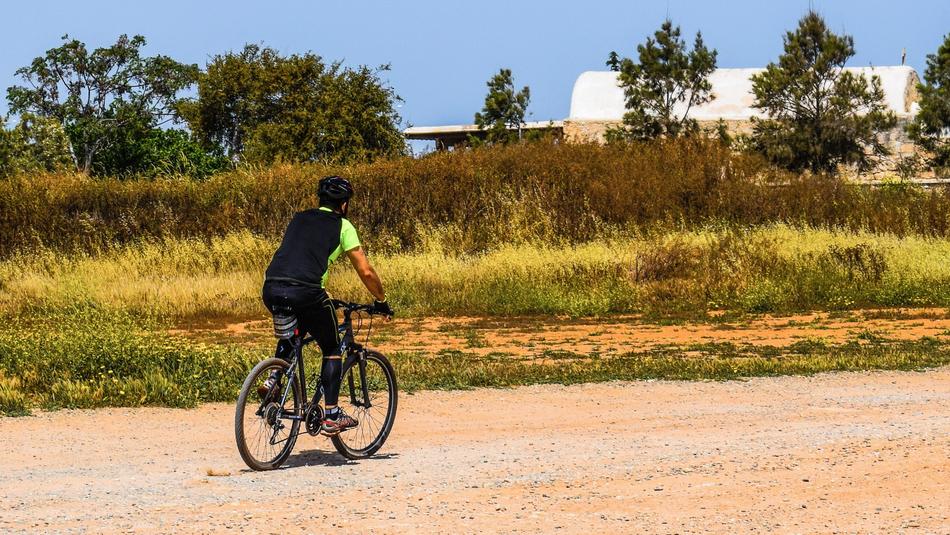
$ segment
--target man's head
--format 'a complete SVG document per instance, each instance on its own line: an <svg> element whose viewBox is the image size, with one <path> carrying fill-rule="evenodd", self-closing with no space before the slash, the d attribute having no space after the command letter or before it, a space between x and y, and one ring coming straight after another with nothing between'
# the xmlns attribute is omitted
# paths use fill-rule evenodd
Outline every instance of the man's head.
<svg viewBox="0 0 950 535"><path fill-rule="evenodd" d="M348 202L353 194L353 189L349 181L339 176L329 176L320 180L318 187L318 193L319 203L321 207L327 207L337 211L345 215L348 209Z"/></svg>

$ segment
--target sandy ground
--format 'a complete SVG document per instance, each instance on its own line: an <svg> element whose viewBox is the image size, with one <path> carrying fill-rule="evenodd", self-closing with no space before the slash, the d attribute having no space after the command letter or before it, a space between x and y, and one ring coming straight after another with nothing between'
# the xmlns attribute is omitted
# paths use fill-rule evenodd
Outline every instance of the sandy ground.
<svg viewBox="0 0 950 535"><path fill-rule="evenodd" d="M285 469L266 473L246 472L233 444L231 406L216 403L193 410L155 409L112 409L45 413L25 418L0 418L0 532L227 532L458 533L481 532L524 533L950 533L950 367L926 372L883 372L758 379L723 383L642 382L403 394L394 433L376 459L346 463L324 438L302 437Z"/></svg>
<svg viewBox="0 0 950 535"><path fill-rule="evenodd" d="M468 353L484 355L492 353L515 357L536 358L548 352L567 351L583 355L595 353L606 356L670 346L681 348L698 344L716 343L784 347L805 340L821 340L827 343L841 343L870 335L895 340L918 340L924 337L950 339L950 310L939 308L861 310L838 313L819 312L785 316L759 315L730 321L690 322L662 325L633 316L612 316L605 318L514 317L510 318L436 317L420 319L400 319L390 322L375 321L370 345L386 353L398 351L436 353L443 350L460 350ZM270 319L256 319L206 327L191 327L173 330L173 334L238 343L255 344L268 339L272 328Z"/></svg>

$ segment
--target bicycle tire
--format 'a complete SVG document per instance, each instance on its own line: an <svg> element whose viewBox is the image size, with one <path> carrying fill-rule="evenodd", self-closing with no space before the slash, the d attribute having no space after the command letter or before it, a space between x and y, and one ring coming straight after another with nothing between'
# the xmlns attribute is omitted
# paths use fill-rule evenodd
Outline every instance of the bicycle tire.
<svg viewBox="0 0 950 535"><path fill-rule="evenodd" d="M342 374L340 398L339 402L342 406L346 405L347 411L360 421L360 425L353 429L348 430L330 437L334 446L341 455L352 460L364 459L373 455L383 446L393 428L398 402L398 388L395 371L388 359L381 353L374 351L366 351L367 367L371 364L378 366L386 385L386 414L382 423L374 427L374 421L368 411L358 406L353 406L350 400L356 395L362 397L358 359L347 365ZM360 436L360 428L364 426L364 435L366 429L378 429L367 445L355 448L355 438ZM371 379L363 379L369 383Z"/></svg>
<svg viewBox="0 0 950 535"><path fill-rule="evenodd" d="M280 467L286 460L292 451L296 441L301 420L291 420L290 431L281 450L271 459L257 459L249 449L244 427L246 410L250 396L255 396L251 406L258 406L256 389L257 381L263 373L271 369L279 368L285 371L289 368L289 364L284 360L276 358L269 358L257 364L251 371L242 386L238 399L235 411L235 437L238 450L242 458L248 467L256 471L272 470ZM291 412L294 416L301 416L304 396L298 379L295 374L291 381L293 408ZM265 419L265 415L258 418Z"/></svg>

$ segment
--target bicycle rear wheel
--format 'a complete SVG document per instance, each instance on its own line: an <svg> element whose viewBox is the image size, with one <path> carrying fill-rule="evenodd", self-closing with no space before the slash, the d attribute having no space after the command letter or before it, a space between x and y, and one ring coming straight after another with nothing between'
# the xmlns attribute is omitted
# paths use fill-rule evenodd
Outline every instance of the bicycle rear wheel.
<svg viewBox="0 0 950 535"><path fill-rule="evenodd" d="M270 358L259 363L252 370L243 385L237 402L235 414L235 436L238 449L242 458L251 469L259 471L277 469L289 456L297 439L300 419L286 419L287 416L301 417L302 413L303 397L299 381L295 375L289 378L285 375L290 365L285 361L277 358ZM261 399L258 389L276 369L282 372L282 379L272 390L266 401ZM282 405L281 398L285 398Z"/></svg>
<svg viewBox="0 0 950 535"><path fill-rule="evenodd" d="M356 359L343 370L339 404L345 411L359 421L359 426L330 437L338 452L348 459L361 459L371 456L383 446L392 428L397 408L398 394L395 372L391 364L385 356L375 351L367 351L365 360Z"/></svg>

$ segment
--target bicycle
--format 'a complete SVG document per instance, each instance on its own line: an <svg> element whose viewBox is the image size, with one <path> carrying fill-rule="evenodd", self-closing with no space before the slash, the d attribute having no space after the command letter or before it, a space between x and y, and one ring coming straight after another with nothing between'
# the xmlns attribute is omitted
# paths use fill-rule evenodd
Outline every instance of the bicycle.
<svg viewBox="0 0 950 535"><path fill-rule="evenodd" d="M307 388L302 347L314 342L313 337L302 337L296 329L296 318L287 315L280 324L275 315L275 333L289 337L293 346L293 353L289 361L274 357L262 361L253 368L242 385L235 412L235 435L238 449L243 460L252 470L272 470L280 467L290 455L299 435L305 432L313 436L320 435L325 412L320 402L323 392L318 373L312 400L304 404ZM346 458L355 460L370 457L382 447L391 431L395 417L398 398L395 371L386 357L378 352L367 349L355 341L352 315L357 314L357 334L362 326L362 313L369 313L371 333L373 311L372 306L347 302L333 299L334 308L343 309L343 322L338 326L341 342L339 346L343 361L339 404L359 421L359 426L329 436L336 450ZM262 398L259 394L258 388L277 370L276 379Z"/></svg>

